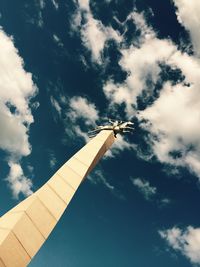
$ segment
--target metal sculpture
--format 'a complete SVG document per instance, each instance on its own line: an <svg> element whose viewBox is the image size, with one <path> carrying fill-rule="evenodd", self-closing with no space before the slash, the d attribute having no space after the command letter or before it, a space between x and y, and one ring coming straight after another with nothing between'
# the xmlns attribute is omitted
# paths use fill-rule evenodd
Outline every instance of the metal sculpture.
<svg viewBox="0 0 200 267"><path fill-rule="evenodd" d="M125 121L109 119L108 120L110 124L102 125L98 126L93 130L88 132L88 134L90 138L94 137L100 132L104 130L112 130L116 138L117 134L130 133L132 133L134 129L135 128L131 127L132 125L133 127L134 123L130 121Z"/></svg>

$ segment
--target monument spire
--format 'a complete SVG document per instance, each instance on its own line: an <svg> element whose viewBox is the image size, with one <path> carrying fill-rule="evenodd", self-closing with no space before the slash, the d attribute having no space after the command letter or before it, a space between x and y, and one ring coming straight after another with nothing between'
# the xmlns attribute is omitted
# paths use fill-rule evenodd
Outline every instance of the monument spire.
<svg viewBox="0 0 200 267"><path fill-rule="evenodd" d="M111 146L115 140L116 135L119 133L130 132L133 128L129 127L133 124L130 122L114 121L110 120L110 125L98 126L95 130L90 132L90 137L95 137L66 162L41 188L9 211L0 218L0 267L22 267L27 266L45 241L61 217L79 186L84 179L95 166L100 159Z"/></svg>

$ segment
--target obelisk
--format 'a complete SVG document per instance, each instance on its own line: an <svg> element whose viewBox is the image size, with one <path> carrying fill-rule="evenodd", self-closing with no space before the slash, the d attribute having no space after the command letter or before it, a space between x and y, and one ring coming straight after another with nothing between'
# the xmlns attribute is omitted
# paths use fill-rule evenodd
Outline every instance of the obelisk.
<svg viewBox="0 0 200 267"><path fill-rule="evenodd" d="M72 157L36 192L13 208L0 218L0 267L20 267L27 266L45 241L59 220L61 216L67 207L78 187L86 176L94 167L100 159L110 147L113 143L115 139L112 129L106 131L102 131L98 134Z"/></svg>

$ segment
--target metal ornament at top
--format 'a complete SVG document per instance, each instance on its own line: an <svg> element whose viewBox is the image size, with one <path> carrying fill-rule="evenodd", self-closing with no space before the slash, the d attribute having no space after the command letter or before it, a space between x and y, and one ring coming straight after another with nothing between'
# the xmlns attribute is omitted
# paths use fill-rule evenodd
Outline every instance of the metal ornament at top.
<svg viewBox="0 0 200 267"><path fill-rule="evenodd" d="M134 123L129 121L125 122L126 121L116 120L108 119L108 120L110 124L105 125L101 126L97 126L97 128L93 130L88 132L88 134L90 138L94 137L100 132L104 130L113 130L115 138L119 132L120 134L127 133L133 133L131 132L135 129L134 128L130 126L133 126L134 124Z"/></svg>

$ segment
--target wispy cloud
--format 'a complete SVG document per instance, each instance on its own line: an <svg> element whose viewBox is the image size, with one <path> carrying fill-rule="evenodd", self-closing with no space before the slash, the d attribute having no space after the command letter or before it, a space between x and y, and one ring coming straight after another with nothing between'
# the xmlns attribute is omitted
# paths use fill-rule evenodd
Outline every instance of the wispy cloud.
<svg viewBox="0 0 200 267"><path fill-rule="evenodd" d="M115 188L114 187L114 186L109 183L105 178L105 177L102 172L101 170L95 170L93 174L88 176L88 179L94 184L102 183L110 192L113 192Z"/></svg>
<svg viewBox="0 0 200 267"><path fill-rule="evenodd" d="M94 129L97 125L98 121L101 121L100 113L98 109L95 104L90 101L85 97L81 96L75 96L70 99L67 99L61 96L56 99L51 95L50 100L53 107L59 116L59 119L63 122L65 129L67 135L72 139L78 136L82 138L87 142L89 141L88 131ZM130 144L122 135L118 135L116 141L113 145L110 150L105 153L105 159L113 158L118 155L122 151L127 150L136 149L134 144Z"/></svg>
<svg viewBox="0 0 200 267"><path fill-rule="evenodd" d="M79 97L74 97L70 99L69 105L71 109L69 115L70 116L72 120L76 121L79 117L80 118L84 119L86 124L93 124L94 126L95 122L99 119L99 113L95 105L87 100L86 98L78 96Z"/></svg>
<svg viewBox="0 0 200 267"><path fill-rule="evenodd" d="M109 159L109 158L113 158L121 152L125 150L129 150L130 151L136 149L136 146L125 139L125 136L123 136L119 134L120 135L117 135L116 141L114 143L111 148L111 149L106 152L105 157Z"/></svg>
<svg viewBox="0 0 200 267"><path fill-rule="evenodd" d="M52 0L52 3L56 10L60 9L59 8L59 5L57 1L58 0Z"/></svg>
<svg viewBox="0 0 200 267"><path fill-rule="evenodd" d="M158 207L163 208L167 206L171 203L171 200L169 198L165 197L164 197L160 194L158 189L157 188L157 187L151 185L150 182L143 178L133 178L131 177L130 179L132 183L138 190L143 196L146 199L144 200L150 201L154 200L158 206Z"/></svg>
<svg viewBox="0 0 200 267"><path fill-rule="evenodd" d="M146 200L151 200L157 193L157 188L153 186L150 185L149 181L148 181L144 179L138 178L134 178L136 179L131 178L132 183L142 194Z"/></svg>
<svg viewBox="0 0 200 267"><path fill-rule="evenodd" d="M120 105L124 104L126 111L128 117L135 115L137 111L138 103L138 97L143 95L143 101L149 102L147 97L145 100L145 93L149 96L153 96L155 86L160 79L161 70L161 63L163 62L167 63L169 57L176 51L176 47L168 40L162 40L156 37L156 35L152 28L147 26L144 16L135 12L129 15L135 25L140 29L141 33L137 38L137 42L130 45L130 46L123 48L123 45L119 50L122 56L119 63L122 69L128 73L127 77L123 83L116 83L111 79L106 82L103 88L105 95L110 101L110 105L116 104Z"/></svg>
<svg viewBox="0 0 200 267"><path fill-rule="evenodd" d="M105 45L107 41L112 39L119 43L122 40L120 34L110 26L107 27L103 25L101 21L94 18L90 8L89 1L83 0L79 0L78 2L76 14L74 15L73 20L72 26L73 30L75 30L80 29L80 30L82 41L86 48L90 51L92 56L92 60L97 63L102 63L102 53ZM82 17L84 17L85 22L83 25L82 22Z"/></svg>
<svg viewBox="0 0 200 267"><path fill-rule="evenodd" d="M169 230L159 231L160 236L167 241L168 245L174 249L175 250L180 252L189 259L191 263L196 264L200 264L200 228L194 228L190 226L183 230L179 229L181 228L175 227Z"/></svg>
<svg viewBox="0 0 200 267"><path fill-rule="evenodd" d="M56 44L60 47L64 47L64 45L60 38L55 34L53 34L53 39Z"/></svg>
<svg viewBox="0 0 200 267"><path fill-rule="evenodd" d="M10 171L6 179L6 182L7 180L12 191L13 197L17 199L20 193L25 194L23 195L28 196L32 194L33 193L31 189L32 185L32 181L28 178L25 176L20 164L18 163L13 163L11 160L9 163Z"/></svg>
<svg viewBox="0 0 200 267"><path fill-rule="evenodd" d="M29 13L29 8L28 8L26 13L27 21L25 21L31 24L35 25L40 28L43 28L44 24L43 15L43 10L45 9L46 5L46 4L45 0L34 0L30 5L34 4L35 8L36 8L36 12L32 13ZM26 7L29 7L29 3L27 1Z"/></svg>
<svg viewBox="0 0 200 267"><path fill-rule="evenodd" d="M50 100L52 105L55 109L59 116L60 118L61 114L62 109L58 101L52 96L51 95Z"/></svg>
<svg viewBox="0 0 200 267"><path fill-rule="evenodd" d="M63 96L57 96L57 98L51 96L50 99L52 106L55 110L64 126L66 134L71 138L73 138L77 136L81 137L87 141L89 140L89 138L87 132L96 126L96 122L99 118L99 112L95 104L90 101L85 97L79 96L75 96L70 99L67 98Z"/></svg>
<svg viewBox="0 0 200 267"><path fill-rule="evenodd" d="M57 161L56 157L53 151L49 151L49 163L51 168L54 169L55 165L56 167Z"/></svg>
<svg viewBox="0 0 200 267"><path fill-rule="evenodd" d="M116 188L115 186L110 183L106 177L106 176L103 171L104 170L97 168L99 169L94 170L94 172L88 176L88 179L92 184L97 185L101 184L112 194L117 198L121 200L125 200L125 196L117 189Z"/></svg>

